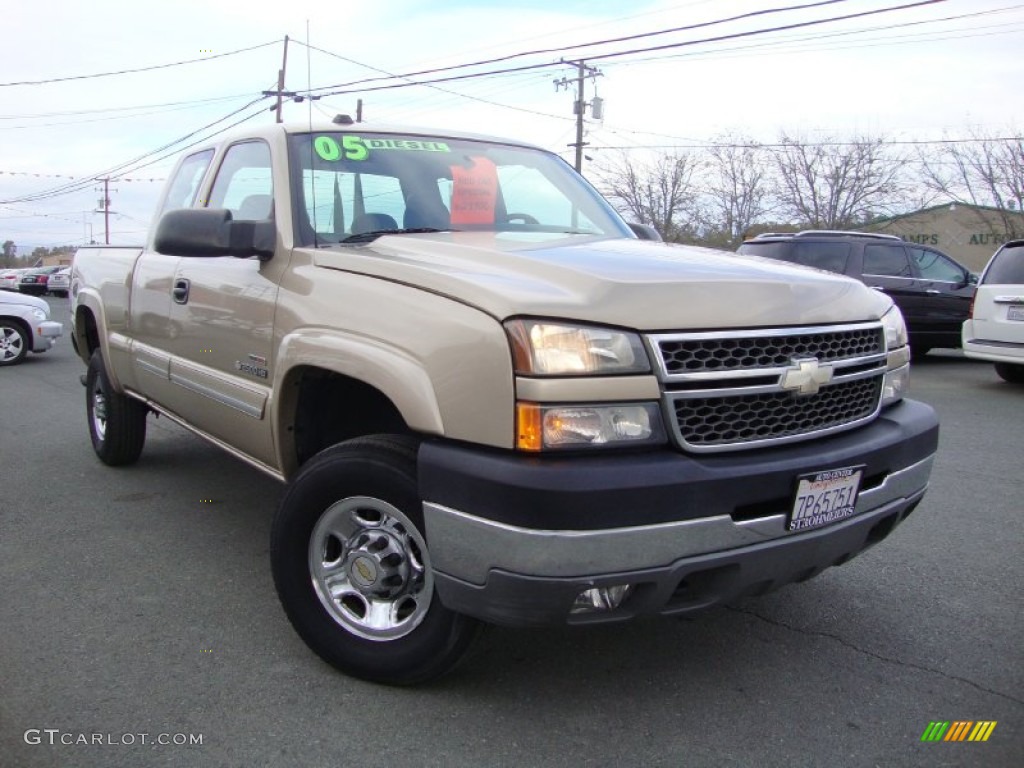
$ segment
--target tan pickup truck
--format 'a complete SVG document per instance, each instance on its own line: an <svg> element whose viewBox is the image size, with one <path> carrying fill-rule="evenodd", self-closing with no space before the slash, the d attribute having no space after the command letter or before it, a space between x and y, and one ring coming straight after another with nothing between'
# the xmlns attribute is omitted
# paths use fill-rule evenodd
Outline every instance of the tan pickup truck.
<svg viewBox="0 0 1024 768"><path fill-rule="evenodd" d="M272 526L271 565L280 600L295 629L315 652L349 674L387 683L415 683L454 666L484 624L533 625L619 621L643 614L684 614L809 578L882 540L911 513L925 493L938 438L937 418L929 406L904 398L910 355L903 320L889 298L851 279L773 261L641 240L598 193L556 155L526 144L459 133L373 127L342 120L322 125L264 127L195 150L178 161L145 248L81 248L72 269L73 342L86 365L88 423L95 452L108 465L130 464L140 458L149 412L161 413L288 485Z"/></svg>

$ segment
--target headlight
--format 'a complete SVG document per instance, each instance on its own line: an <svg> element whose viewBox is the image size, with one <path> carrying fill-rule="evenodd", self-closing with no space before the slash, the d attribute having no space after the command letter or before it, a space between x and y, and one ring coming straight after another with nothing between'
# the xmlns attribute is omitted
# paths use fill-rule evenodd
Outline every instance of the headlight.
<svg viewBox="0 0 1024 768"><path fill-rule="evenodd" d="M620 447L665 443L665 434L657 404L617 404L544 405L519 402L517 406L517 446L520 450L535 451L558 449L576 449L592 447Z"/></svg>
<svg viewBox="0 0 1024 768"><path fill-rule="evenodd" d="M32 313L37 321L45 321L48 316L46 312L40 309L31 309Z"/></svg>
<svg viewBox="0 0 1024 768"><path fill-rule="evenodd" d="M881 403L883 407L901 401L909 384L910 362L910 352L906 327L902 314L894 305L882 318L886 338L887 356L887 370L883 384Z"/></svg>
<svg viewBox="0 0 1024 768"><path fill-rule="evenodd" d="M908 342L908 336L905 321L898 307L894 305L882 318L882 321L885 332L887 348L890 352L898 348L907 346Z"/></svg>
<svg viewBox="0 0 1024 768"><path fill-rule="evenodd" d="M641 340L637 334L602 328L578 326L543 321L525 320L514 320L506 323L505 327L510 339L517 373L539 375L606 375L650 372L650 366Z"/></svg>

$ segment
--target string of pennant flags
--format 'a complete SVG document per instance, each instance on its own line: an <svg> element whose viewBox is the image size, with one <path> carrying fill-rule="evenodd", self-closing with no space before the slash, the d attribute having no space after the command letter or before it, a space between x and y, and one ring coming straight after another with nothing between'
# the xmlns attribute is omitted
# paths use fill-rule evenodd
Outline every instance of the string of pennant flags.
<svg viewBox="0 0 1024 768"><path fill-rule="evenodd" d="M79 179L92 179L98 181L103 179L95 177L78 177L70 175L11 171L0 170L0 175L23 176L29 176L39 178L53 178L74 180ZM166 180L163 178L143 178L117 177L109 179L110 181L123 182L161 182Z"/></svg>

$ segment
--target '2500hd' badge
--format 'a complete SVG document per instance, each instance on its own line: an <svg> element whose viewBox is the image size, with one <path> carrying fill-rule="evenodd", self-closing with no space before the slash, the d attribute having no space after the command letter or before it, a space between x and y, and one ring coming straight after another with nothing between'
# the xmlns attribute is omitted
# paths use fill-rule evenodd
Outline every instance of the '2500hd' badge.
<svg viewBox="0 0 1024 768"><path fill-rule="evenodd" d="M252 375L262 379L268 379L269 375L268 371L266 358L253 354L248 355L249 362L235 361L235 368L240 372Z"/></svg>

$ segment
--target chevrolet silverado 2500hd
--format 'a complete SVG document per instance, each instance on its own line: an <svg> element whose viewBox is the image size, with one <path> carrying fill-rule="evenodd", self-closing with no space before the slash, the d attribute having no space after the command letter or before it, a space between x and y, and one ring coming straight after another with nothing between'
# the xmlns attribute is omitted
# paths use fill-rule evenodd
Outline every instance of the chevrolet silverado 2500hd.
<svg viewBox="0 0 1024 768"><path fill-rule="evenodd" d="M576 624L691 612L809 578L884 539L925 495L939 429L933 409L904 397L910 361L905 325L890 299L852 279L768 260L639 240L602 197L556 155L526 144L464 134L329 123L261 128L196 149L180 160L165 190L145 247L79 249L73 268L73 342L86 367L87 421L96 454L108 465L132 464L141 455L149 412L161 413L288 485L272 524L271 566L282 606L299 635L321 657L350 674L387 683L413 683L441 674L457 662L483 622L511 625Z"/></svg>

